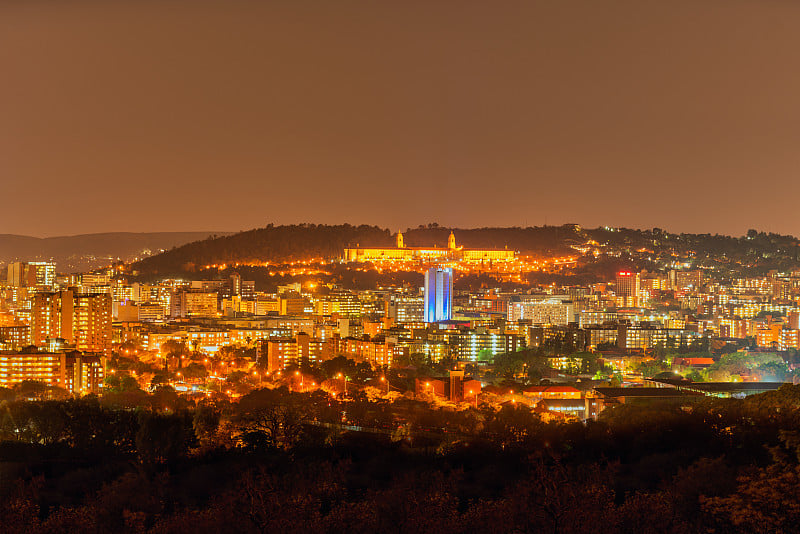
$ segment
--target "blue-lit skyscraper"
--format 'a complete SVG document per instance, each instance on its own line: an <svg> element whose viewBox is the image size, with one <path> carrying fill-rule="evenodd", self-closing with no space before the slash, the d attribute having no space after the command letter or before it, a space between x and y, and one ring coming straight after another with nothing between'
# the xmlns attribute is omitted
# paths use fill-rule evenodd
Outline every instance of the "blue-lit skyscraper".
<svg viewBox="0 0 800 534"><path fill-rule="evenodd" d="M443 268L433 267L428 270L425 275L424 310L424 322L435 322L449 320L452 318L452 302L453 270L450 268Z"/></svg>

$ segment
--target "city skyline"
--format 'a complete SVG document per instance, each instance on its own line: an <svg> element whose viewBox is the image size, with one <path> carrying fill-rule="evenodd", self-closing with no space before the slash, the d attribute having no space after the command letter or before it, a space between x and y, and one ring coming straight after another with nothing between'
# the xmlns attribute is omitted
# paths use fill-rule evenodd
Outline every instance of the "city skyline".
<svg viewBox="0 0 800 534"><path fill-rule="evenodd" d="M797 532L800 514L800 226L792 216L800 189L800 70L800 3L747 0L580 0L438 1L70 0L0 0L0 518L0 533L110 532L127 533L241 532L592 533Z"/></svg>
<svg viewBox="0 0 800 534"><path fill-rule="evenodd" d="M790 3L702 1L655 4L617 1L613 5L516 3L499 6L470 2L452 5L411 2L396 6L352 2L306 6L231 2L108 3L80 0L71 3L5 2L0 9L0 61L6 81L0 89L0 155L6 203L0 217L1 232L43 236L118 231L242 230L272 224L362 222L396 229L434 220L443 226L530 226L571 223L741 235L749 228L799 235L800 226L783 216L798 193L796 145L800 111L794 97L800 87L800 77L792 67L800 58L800 38L792 25L800 6Z"/></svg>

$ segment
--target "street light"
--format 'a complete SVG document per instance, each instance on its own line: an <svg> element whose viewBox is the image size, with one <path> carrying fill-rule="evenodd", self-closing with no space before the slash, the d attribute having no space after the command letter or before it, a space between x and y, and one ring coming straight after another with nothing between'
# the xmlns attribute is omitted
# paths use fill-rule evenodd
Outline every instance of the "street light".
<svg viewBox="0 0 800 534"><path fill-rule="evenodd" d="M478 393L474 393L475 407L476 411L478 408ZM469 390L470 395L473 395L473 390Z"/></svg>
<svg viewBox="0 0 800 534"><path fill-rule="evenodd" d="M381 382L385 382L386 384L386 393L388 396L390 386L388 380L386 380L385 376L381 376L380 379Z"/></svg>

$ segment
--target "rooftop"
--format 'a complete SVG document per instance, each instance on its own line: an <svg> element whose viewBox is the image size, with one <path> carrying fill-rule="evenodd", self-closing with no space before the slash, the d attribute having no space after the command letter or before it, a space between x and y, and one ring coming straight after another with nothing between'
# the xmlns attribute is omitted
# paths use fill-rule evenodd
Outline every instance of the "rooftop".
<svg viewBox="0 0 800 534"><path fill-rule="evenodd" d="M592 391L604 397L640 397L655 398L662 397L666 398L688 396L699 395L699 393L689 392L671 388L645 387L596 387Z"/></svg>

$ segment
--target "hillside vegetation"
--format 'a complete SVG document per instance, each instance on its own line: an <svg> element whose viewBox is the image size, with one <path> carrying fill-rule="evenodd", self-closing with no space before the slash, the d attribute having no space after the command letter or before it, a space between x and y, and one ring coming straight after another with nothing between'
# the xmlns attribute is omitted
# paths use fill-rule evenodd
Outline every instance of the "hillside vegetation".
<svg viewBox="0 0 800 534"><path fill-rule="evenodd" d="M468 248L508 248L527 255L541 256L568 255L578 258L581 265L600 263L626 264L632 267L657 268L677 261L690 263L695 267L747 274L765 272L770 269L789 270L797 268L798 238L750 230L746 236L739 237L705 234L672 234L656 228L647 230L598 228L585 230L576 225L529 227L453 229L430 224L403 230L406 245L410 247L445 247L450 230L455 233L458 245ZM316 259L331 260L340 258L346 246L377 247L393 247L397 233L376 226L330 225L301 224L301 225L270 226L225 236L214 236L178 247L134 264L132 269L146 275L171 275L198 271L213 265L257 264L262 262L279 263Z"/></svg>

